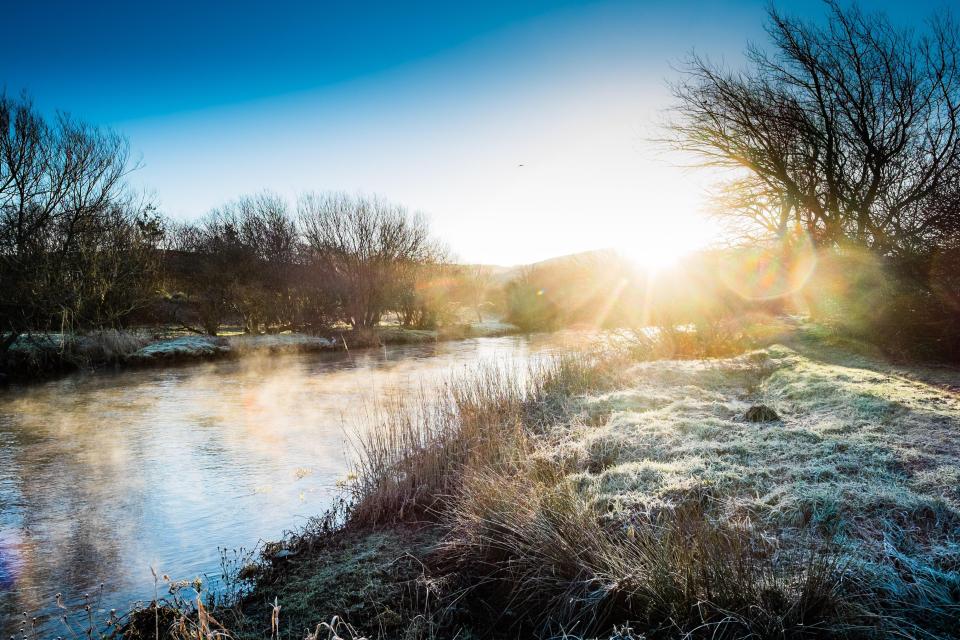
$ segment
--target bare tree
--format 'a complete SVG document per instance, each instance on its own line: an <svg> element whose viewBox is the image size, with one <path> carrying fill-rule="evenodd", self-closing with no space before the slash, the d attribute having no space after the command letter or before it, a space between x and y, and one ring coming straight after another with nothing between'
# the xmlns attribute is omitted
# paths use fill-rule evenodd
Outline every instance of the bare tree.
<svg viewBox="0 0 960 640"><path fill-rule="evenodd" d="M227 314L233 313L241 317L246 332L255 332L289 323L296 314L299 302L295 291L294 274L300 249L300 242L295 222L288 212L287 204L280 196L267 192L243 197L213 210L198 224L178 227L176 249L186 253L183 261L189 264L189 273L180 273L180 280L191 292L193 305L206 332L215 334Z"/></svg>
<svg viewBox="0 0 960 640"><path fill-rule="evenodd" d="M1 347L8 348L21 333L37 330L87 328L93 326L116 325L147 301L154 274L158 228L152 206L133 197L125 185L125 176L138 165L130 160L127 140L114 133L91 127L60 113L48 123L34 108L28 97L13 98L0 94L0 330L3 336Z"/></svg>
<svg viewBox="0 0 960 640"><path fill-rule="evenodd" d="M884 256L909 257L955 238L960 226L960 49L957 26L947 15L936 16L922 35L894 27L887 18L828 2L829 20L821 27L786 16L771 8L767 29L774 51L749 47L745 70L728 71L700 57L693 57L681 82L674 87L678 115L671 125L677 147L698 154L705 164L736 170L739 176L727 185L722 207L749 234L782 236L800 227L820 246L857 245Z"/></svg>
<svg viewBox="0 0 960 640"><path fill-rule="evenodd" d="M176 292L168 297L167 312L173 321L189 329L216 334L221 324L230 319L238 319L248 332L324 328L335 321L336 304L332 304L332 283L307 247L285 199L268 191L235 200L213 210L196 224L167 222L166 244L169 281L168 288Z"/></svg>
<svg viewBox="0 0 960 640"><path fill-rule="evenodd" d="M153 206L133 197L107 209L99 217L99 222L78 240L77 247L68 267L71 300L76 317L75 328L121 327L138 312L148 307L156 298L156 286L160 278L161 264L158 250L165 232L161 218L156 213Z"/></svg>
<svg viewBox="0 0 960 640"><path fill-rule="evenodd" d="M498 290L492 269L484 265L470 265L460 268L455 275L456 283L455 294L461 303L472 310L478 323L483 321L483 312L485 308L493 307L495 303L491 300Z"/></svg>
<svg viewBox="0 0 960 640"><path fill-rule="evenodd" d="M237 229L240 243L250 255L249 260L254 272L248 275L245 284L236 297L241 301L238 308L248 320L247 325L250 330L257 331L261 323L268 327L279 328L290 324L297 315L299 302L293 277L301 251L299 234L295 221L289 212L287 203L281 196L268 192L262 192L256 195L244 197L224 208L220 214L223 219L230 218Z"/></svg>
<svg viewBox="0 0 960 640"><path fill-rule="evenodd" d="M355 327L365 328L375 326L386 311L396 308L403 285L413 281L405 272L420 265L442 259L443 251L430 234L426 221L422 215L409 213L405 208L379 199L335 193L324 194L306 193L299 199L298 207L300 224L307 243L318 264L322 266L339 298L348 320Z"/></svg>

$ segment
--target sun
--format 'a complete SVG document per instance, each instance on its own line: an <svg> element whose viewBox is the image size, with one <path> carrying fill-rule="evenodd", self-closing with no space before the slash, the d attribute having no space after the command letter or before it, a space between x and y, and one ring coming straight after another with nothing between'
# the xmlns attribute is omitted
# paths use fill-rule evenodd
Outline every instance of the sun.
<svg viewBox="0 0 960 640"><path fill-rule="evenodd" d="M677 192L682 192L682 184L673 184L671 188L649 193L646 208L631 215L620 216L615 228L607 231L612 240L611 245L623 256L648 273L654 273L670 269L686 257L709 246L716 239L718 230L713 220L702 212L700 203L694 200L676 196Z"/></svg>
<svg viewBox="0 0 960 640"><path fill-rule="evenodd" d="M668 269L676 264L688 251L665 244L661 246L620 246L617 251L645 271L653 273Z"/></svg>
<svg viewBox="0 0 960 640"><path fill-rule="evenodd" d="M704 244L699 237L693 237L677 230L664 228L654 229L648 229L638 230L626 238L617 243L614 247L616 251L645 271L650 273L654 273L666 270L674 266L686 256L702 248Z"/></svg>

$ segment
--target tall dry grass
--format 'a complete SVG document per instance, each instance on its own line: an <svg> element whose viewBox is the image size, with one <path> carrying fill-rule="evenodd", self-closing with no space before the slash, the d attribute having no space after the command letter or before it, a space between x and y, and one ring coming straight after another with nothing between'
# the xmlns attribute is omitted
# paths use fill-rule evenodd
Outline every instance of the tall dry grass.
<svg viewBox="0 0 960 640"><path fill-rule="evenodd" d="M523 459L530 452L530 437L568 410L571 399L577 394L614 385L620 372L612 362L588 353L561 356L520 369L487 365L446 382L434 393L422 392L414 403L397 403L384 414L378 428L363 433L356 442L357 458L350 523L363 526L420 518L435 519L459 490L464 477L473 469L497 470Z"/></svg>
<svg viewBox="0 0 960 640"><path fill-rule="evenodd" d="M83 365L120 362L126 359L138 350L152 341L152 337L143 332L111 329L104 329L90 332L84 335L73 338L71 345L72 357Z"/></svg>
<svg viewBox="0 0 960 640"><path fill-rule="evenodd" d="M512 474L478 472L465 481L461 495L449 515L450 531L443 546L443 559L460 578L459 600L500 603L494 610L519 612L497 622L540 637L554 637L563 633L586 637L599 636L628 621L648 637L773 638L819 637L844 634L864 612L844 598L839 588L840 567L826 555L813 555L798 562L777 563L775 548L744 526L710 521L696 505L660 514L654 519L626 526L610 526L592 504L555 471L533 465Z"/></svg>

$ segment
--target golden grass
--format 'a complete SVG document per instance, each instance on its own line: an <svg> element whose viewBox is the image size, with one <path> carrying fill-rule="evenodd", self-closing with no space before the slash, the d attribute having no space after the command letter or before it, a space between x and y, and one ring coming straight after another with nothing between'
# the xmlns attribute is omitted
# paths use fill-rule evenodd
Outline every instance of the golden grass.
<svg viewBox="0 0 960 640"><path fill-rule="evenodd" d="M356 482L352 485L353 504L350 520L355 525L367 526L393 521L435 517L449 498L455 495L465 475L474 468L497 469L530 454L529 437L566 411L565 404L573 394L611 385L616 376L609 362L587 354L565 355L517 372L493 365L477 369L467 375L449 380L432 395L424 393L412 404L395 404L382 418L379 428L364 432L357 441Z"/></svg>

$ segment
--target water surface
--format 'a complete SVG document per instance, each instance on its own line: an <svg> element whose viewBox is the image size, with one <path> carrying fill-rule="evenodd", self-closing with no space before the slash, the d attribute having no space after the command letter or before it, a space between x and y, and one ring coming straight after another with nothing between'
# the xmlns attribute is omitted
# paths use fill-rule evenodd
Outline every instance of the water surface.
<svg viewBox="0 0 960 640"><path fill-rule="evenodd" d="M260 540L275 539L326 509L349 465L348 430L359 423L371 404L433 383L440 378L483 361L521 361L557 348L556 338L505 337L391 348L352 354L304 354L256 357L166 369L88 373L0 393L0 621L0 629L8 636L17 631L24 611L46 620L41 636L70 635L57 619L55 595L62 592L65 604L74 609L89 593L102 620L111 607L122 611L136 600L149 600L154 592L150 566L176 579L220 575L220 548L252 548Z"/></svg>

